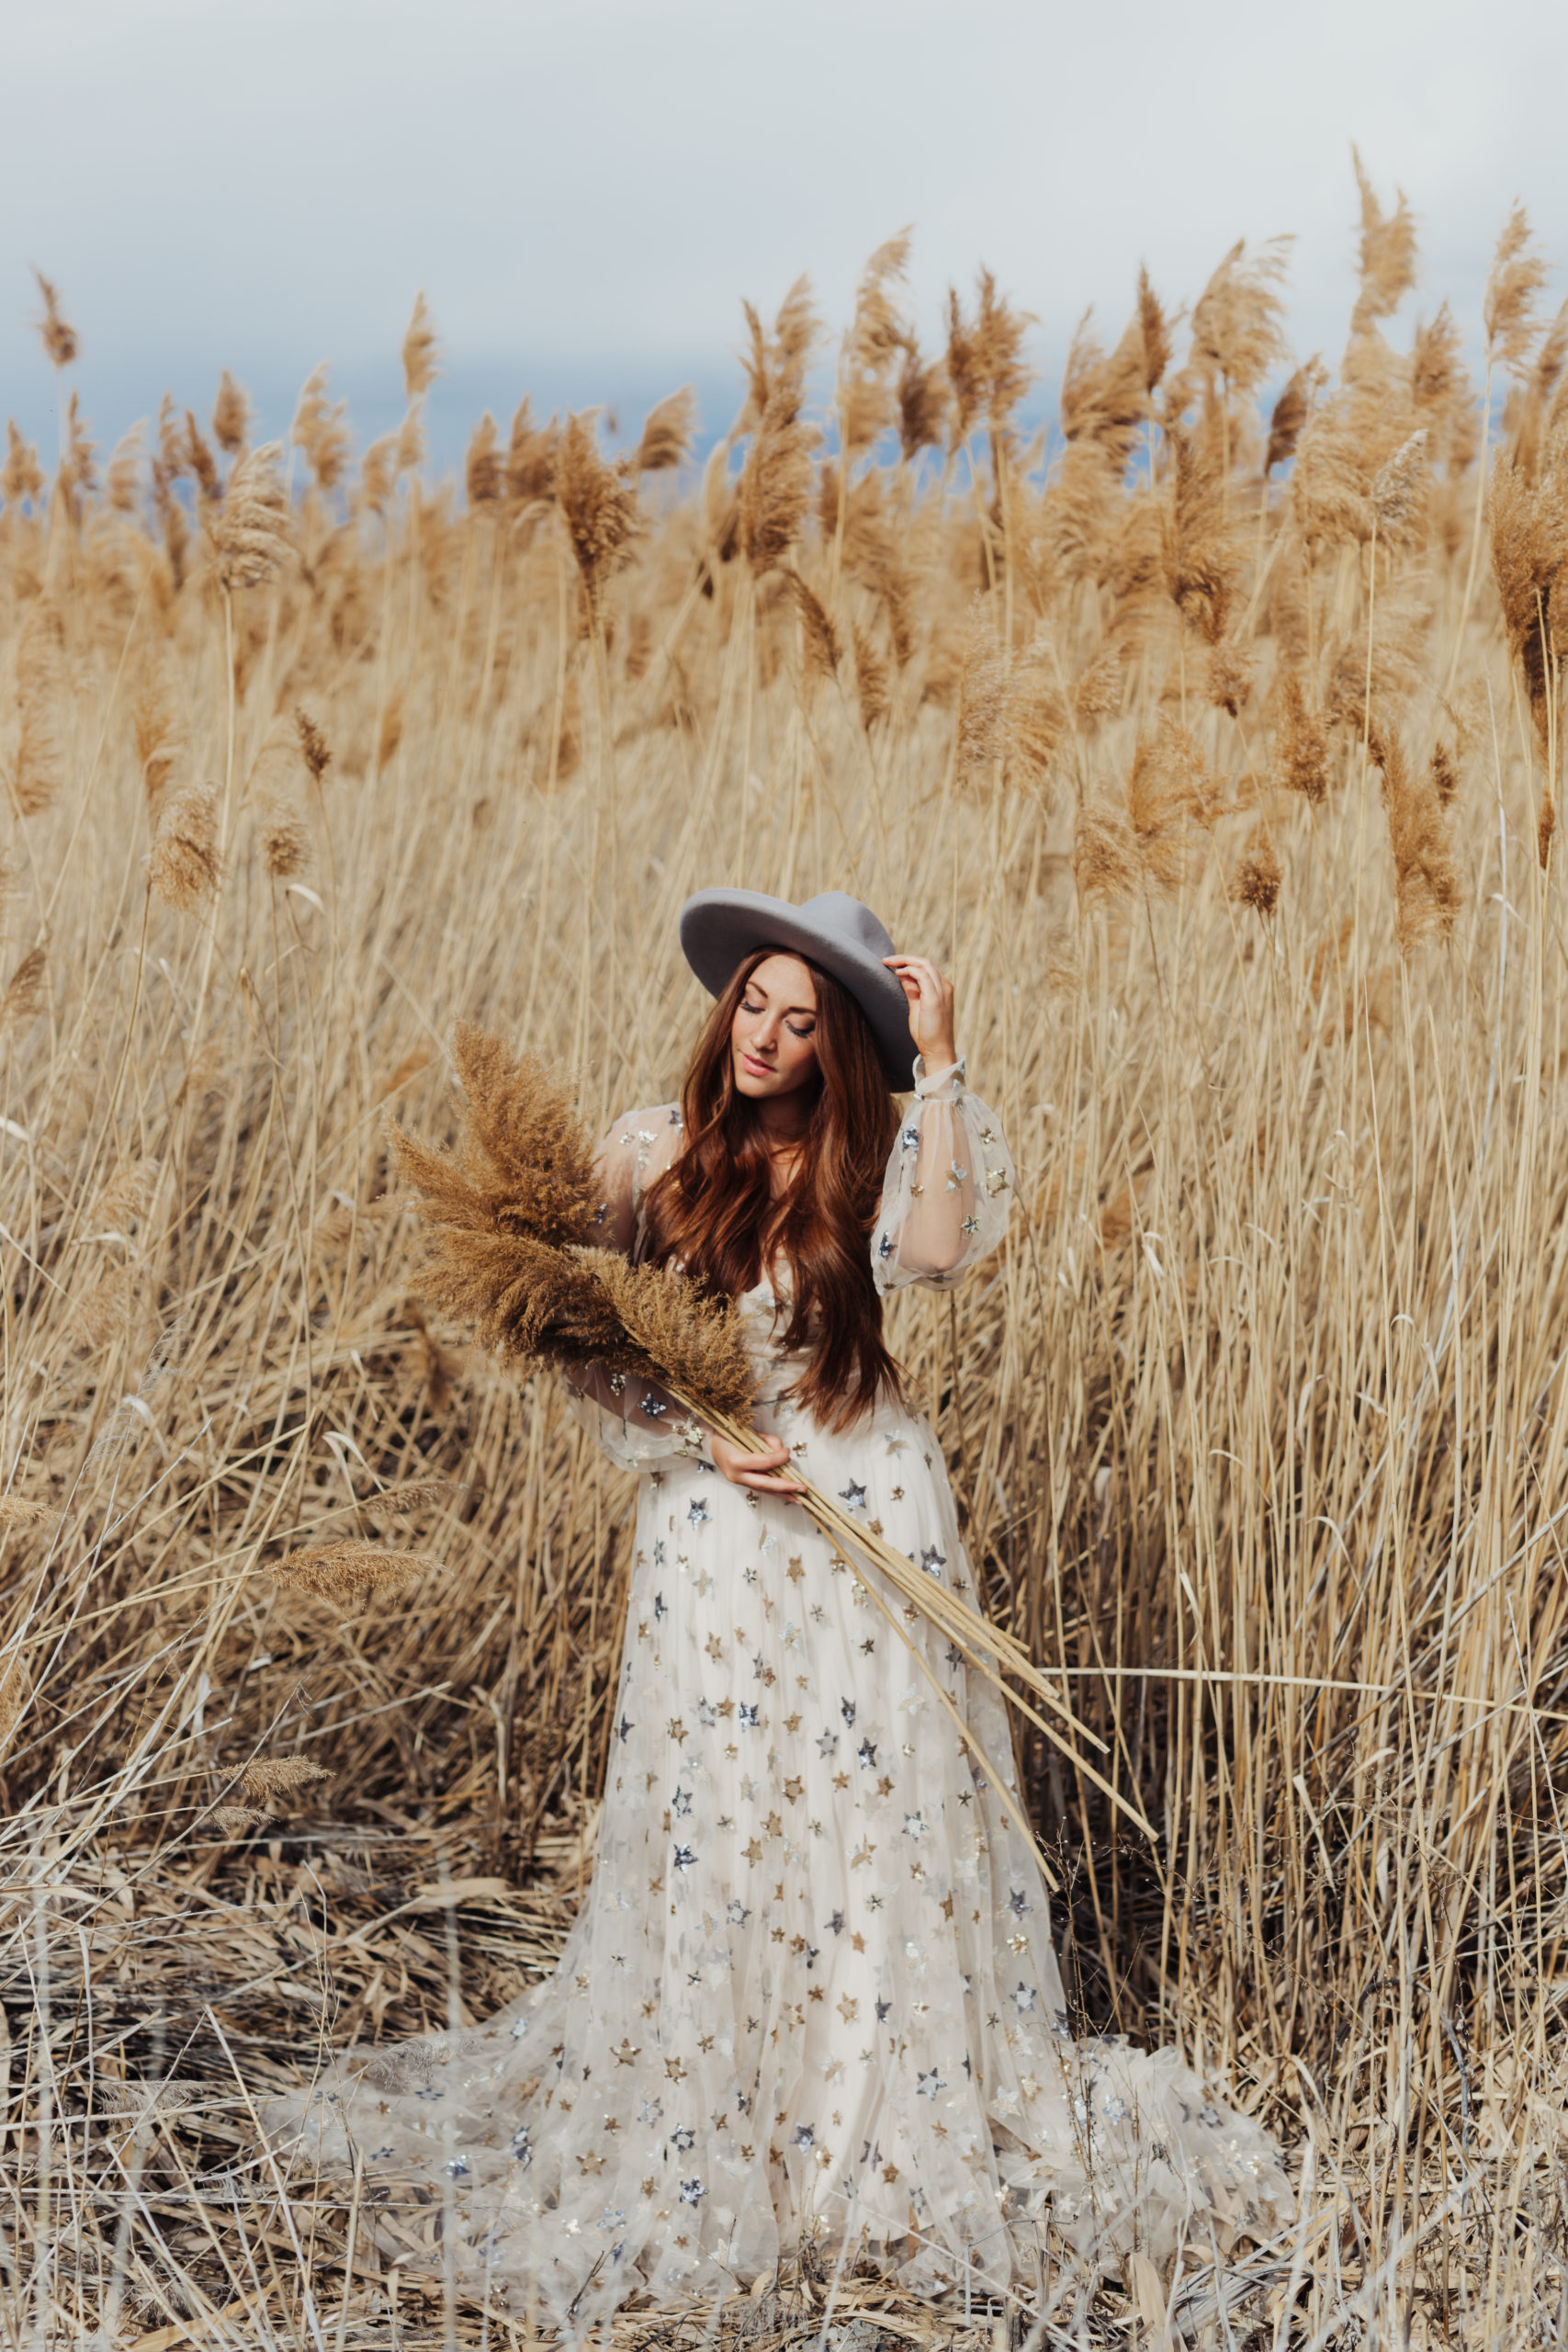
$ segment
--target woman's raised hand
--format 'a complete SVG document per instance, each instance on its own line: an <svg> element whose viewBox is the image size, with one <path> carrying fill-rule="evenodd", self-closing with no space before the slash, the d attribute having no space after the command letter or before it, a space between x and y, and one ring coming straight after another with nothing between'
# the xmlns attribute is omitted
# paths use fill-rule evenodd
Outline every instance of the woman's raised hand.
<svg viewBox="0 0 1568 2352"><path fill-rule="evenodd" d="M780 1440L758 1439L756 1451L746 1451L715 1433L710 1440L710 1449L716 1465L729 1482L752 1491L793 1498L806 1492L806 1485L790 1468L791 1458L788 1448Z"/></svg>
<svg viewBox="0 0 1568 2352"><path fill-rule="evenodd" d="M952 1066L958 1059L954 1037L953 988L928 957L895 956L883 959L901 983L909 1004L909 1027L918 1053L923 1057L928 1072L933 1073Z"/></svg>

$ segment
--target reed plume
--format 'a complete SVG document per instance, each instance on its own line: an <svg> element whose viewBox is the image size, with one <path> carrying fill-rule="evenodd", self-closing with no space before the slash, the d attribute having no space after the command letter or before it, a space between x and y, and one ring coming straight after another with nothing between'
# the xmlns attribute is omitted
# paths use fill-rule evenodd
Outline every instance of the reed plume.
<svg viewBox="0 0 1568 2352"><path fill-rule="evenodd" d="M1271 412L1263 470L1267 477L1278 464L1286 463L1294 454L1315 394L1325 379L1325 372L1315 356L1294 369L1277 398Z"/></svg>
<svg viewBox="0 0 1568 2352"><path fill-rule="evenodd" d="M1461 889L1449 839L1446 808L1430 775L1424 778L1413 768L1396 734L1385 725L1375 725L1369 733L1369 756L1381 772L1394 869L1396 899L1395 932L1401 952L1406 955L1425 937L1450 938L1461 903ZM1541 863L1546 864L1546 842L1541 842Z"/></svg>
<svg viewBox="0 0 1568 2352"><path fill-rule="evenodd" d="M381 516L387 513L394 495L398 435L387 435L371 443L366 449L360 464L358 492L360 502L367 512Z"/></svg>
<svg viewBox="0 0 1568 2352"><path fill-rule="evenodd" d="M1291 237L1269 239L1259 251L1248 256L1245 240L1238 241L1210 277L1192 312L1190 367L1220 379L1230 397L1251 398L1283 352L1283 282L1288 272Z"/></svg>
<svg viewBox="0 0 1568 2352"><path fill-rule="evenodd" d="M185 729L176 707L167 669L162 660L152 661L136 686L132 703L133 737L149 816L156 822L160 803L185 747Z"/></svg>
<svg viewBox="0 0 1568 2352"><path fill-rule="evenodd" d="M812 485L811 458L818 436L802 419L806 366L820 333L806 279L801 278L786 297L769 338L750 304L745 306L752 350L748 365L750 388L745 416L751 425L751 438L739 484L737 519L739 542L752 574L760 577L789 558L807 514Z"/></svg>
<svg viewBox="0 0 1568 2352"><path fill-rule="evenodd" d="M47 1001L47 953L41 943L31 948L17 966L0 996L0 1035L30 1021L45 1011Z"/></svg>
<svg viewBox="0 0 1568 2352"><path fill-rule="evenodd" d="M231 458L237 457L245 446L251 424L251 405L248 396L228 369L223 368L210 420L214 438L222 451Z"/></svg>
<svg viewBox="0 0 1568 2352"><path fill-rule="evenodd" d="M504 492L505 483L503 460L498 444L498 432L493 417L486 411L472 432L466 453L464 468L465 490L469 509L474 512L500 502Z"/></svg>
<svg viewBox="0 0 1568 2352"><path fill-rule="evenodd" d="M555 494L556 456L560 435L554 416L542 428L534 425L530 402L525 398L514 413L510 429L505 466L506 497L513 506L522 507L552 500Z"/></svg>
<svg viewBox="0 0 1568 2352"><path fill-rule="evenodd" d="M689 385L666 397L652 409L646 419L632 460L633 470L638 474L677 469L689 455L698 422L698 407L695 390Z"/></svg>
<svg viewBox="0 0 1568 2352"><path fill-rule="evenodd" d="M145 460L145 424L140 420L122 435L111 453L105 475L105 492L107 503L118 514L134 515L140 502L142 467Z"/></svg>
<svg viewBox="0 0 1568 2352"><path fill-rule="evenodd" d="M1384 213L1358 151L1352 146L1352 160L1360 199L1359 288L1350 323L1351 338L1370 333L1380 320L1389 317L1416 282L1416 239L1414 219L1404 193L1397 190L1393 212Z"/></svg>
<svg viewBox="0 0 1568 2352"><path fill-rule="evenodd" d="M397 1593L423 1575L442 1568L443 1563L434 1555L419 1552L395 1552L375 1544L351 1540L299 1548L268 1569L286 1592L302 1593L328 1602L345 1611L368 1605L372 1600Z"/></svg>
<svg viewBox="0 0 1568 2352"><path fill-rule="evenodd" d="M209 785L192 784L175 796L163 815L147 864L148 883L156 897L175 912L193 913L215 895L222 873L218 840L217 794Z"/></svg>
<svg viewBox="0 0 1568 2352"><path fill-rule="evenodd" d="M570 417L556 455L554 492L579 571L591 627L601 626L605 592L611 580L630 562L634 547L644 529L634 479L605 460L599 450L592 411Z"/></svg>
<svg viewBox="0 0 1568 2352"><path fill-rule="evenodd" d="M314 785L320 786L333 761L333 751L323 731L302 707L297 706L293 713L293 731L299 756Z"/></svg>
<svg viewBox="0 0 1568 2352"><path fill-rule="evenodd" d="M292 553L292 520L279 473L281 445L270 442L246 453L236 462L220 505L209 526L216 555L218 582L225 593L266 582Z"/></svg>
<svg viewBox="0 0 1568 2352"><path fill-rule="evenodd" d="M253 1759L240 1773L235 1785L240 1796L254 1801L270 1801L280 1795L318 1783L333 1777L328 1768L299 1757Z"/></svg>
<svg viewBox="0 0 1568 2352"><path fill-rule="evenodd" d="M872 447L894 421L896 399L891 372L908 349L909 331L897 302L897 291L904 287L912 233L908 228L877 248L864 267L856 290L852 317L840 349L837 394L840 447L845 462Z"/></svg>
<svg viewBox="0 0 1568 2352"><path fill-rule="evenodd" d="M852 639L857 700L863 727L868 733L888 715L888 665L866 631L857 623L852 623Z"/></svg>
<svg viewBox="0 0 1568 2352"><path fill-rule="evenodd" d="M217 506L224 496L223 480L215 454L204 436L193 413L186 410L182 469L196 484L201 501L208 506Z"/></svg>
<svg viewBox="0 0 1568 2352"><path fill-rule="evenodd" d="M1225 632L1236 569L1236 548L1227 512L1224 475L1213 446L1171 424L1167 435L1170 452L1169 488L1162 521L1162 548L1167 592L1180 616L1213 648Z"/></svg>
<svg viewBox="0 0 1568 2352"><path fill-rule="evenodd" d="M61 729L66 696L63 627L59 608L51 598L40 598L24 624L17 648L17 687L20 726L16 753L8 781L15 808L23 818L39 815L52 805L64 785L66 766Z"/></svg>
<svg viewBox="0 0 1568 2352"><path fill-rule="evenodd" d="M319 491L327 495L338 488L347 470L351 445L345 402L333 402L328 394L328 366L324 363L314 368L301 388L290 428L290 440L302 452Z"/></svg>
<svg viewBox="0 0 1568 2352"><path fill-rule="evenodd" d="M1266 831L1259 828L1238 862L1230 885L1230 895L1236 902L1250 907L1265 921L1276 912L1283 873L1276 849Z"/></svg>
<svg viewBox="0 0 1568 2352"><path fill-rule="evenodd" d="M1491 488L1491 552L1509 650L1517 668L1542 751L1550 761L1561 731L1561 670L1568 650L1568 440L1563 441L1534 481L1517 459L1505 456L1496 462ZM1553 778L1548 774L1548 795L1553 795Z"/></svg>
<svg viewBox="0 0 1568 2352"><path fill-rule="evenodd" d="M43 305L43 313L35 322L42 345L51 364L59 371L73 363L78 354L79 344L76 330L64 319L57 286L35 267L33 273Z"/></svg>
<svg viewBox="0 0 1568 2352"><path fill-rule="evenodd" d="M0 495L7 508L14 511L25 503L36 504L43 492L44 481L35 447L25 440L13 421L8 419L6 426L6 455L4 469L0 472Z"/></svg>
<svg viewBox="0 0 1568 2352"><path fill-rule="evenodd" d="M942 360L924 361L912 334L906 346L896 390L900 454L905 463L911 463L925 448L942 447L950 399L946 371Z"/></svg>
<svg viewBox="0 0 1568 2352"><path fill-rule="evenodd" d="M830 678L836 675L840 655L838 638L830 617L816 594L794 568L784 564L780 570L799 617L804 664L807 676Z"/></svg>
<svg viewBox="0 0 1568 2352"><path fill-rule="evenodd" d="M1524 206L1517 201L1509 210L1494 253L1483 293L1483 311L1488 371L1496 365L1521 378L1527 371L1538 331L1537 300L1548 276L1545 261L1532 249L1533 238Z"/></svg>
<svg viewBox="0 0 1568 2352"><path fill-rule="evenodd" d="M1010 666L983 603L977 598L969 616L961 667L956 741L956 774L963 782L985 773L1002 758L1006 746Z"/></svg>
<svg viewBox="0 0 1568 2352"><path fill-rule="evenodd" d="M439 373L439 345L434 322L423 288L418 292L400 350L407 401L411 406L427 393Z"/></svg>
<svg viewBox="0 0 1568 2352"><path fill-rule="evenodd" d="M73 513L79 513L96 490L96 449L81 410L78 393L73 390L66 408L66 444L58 478L68 505Z"/></svg>
<svg viewBox="0 0 1568 2352"><path fill-rule="evenodd" d="M1427 454L1430 433L1424 425L1413 432L1380 467L1371 484L1370 502L1376 528L1385 544L1407 543L1418 527L1424 509L1427 488Z"/></svg>

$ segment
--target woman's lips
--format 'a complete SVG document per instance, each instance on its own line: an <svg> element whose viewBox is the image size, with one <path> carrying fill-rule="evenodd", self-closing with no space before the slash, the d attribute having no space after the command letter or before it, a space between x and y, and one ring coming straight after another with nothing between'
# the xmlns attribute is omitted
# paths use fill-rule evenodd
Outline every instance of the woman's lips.
<svg viewBox="0 0 1568 2352"><path fill-rule="evenodd" d="M759 1076L773 1075L772 1066L761 1060L743 1048L742 1055L742 1061L749 1074Z"/></svg>

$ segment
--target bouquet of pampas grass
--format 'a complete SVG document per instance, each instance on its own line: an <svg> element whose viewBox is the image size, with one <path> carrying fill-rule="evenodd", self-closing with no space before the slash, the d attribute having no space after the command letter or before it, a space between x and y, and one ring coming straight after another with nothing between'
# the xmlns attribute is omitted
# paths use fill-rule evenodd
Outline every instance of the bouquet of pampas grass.
<svg viewBox="0 0 1568 2352"><path fill-rule="evenodd" d="M686 1411L745 1451L760 1445L750 1423L755 1380L741 1319L732 1302L714 1299L675 1269L638 1266L597 1243L600 1191L593 1145L566 1087L533 1057L514 1058L499 1038L460 1023L454 1051L464 1098L461 1134L454 1150L436 1149L391 1126L397 1165L414 1191L431 1238L421 1277L430 1305L472 1328L481 1343L511 1363L552 1363L570 1373L594 1367L660 1385ZM924 1667L897 1614L855 1555L870 1563L911 1612L924 1618L1152 1838L1144 1816L1082 1757L1077 1742L1105 1746L1076 1719L1015 1637L974 1612L819 1489L807 1486L802 1508L832 1541L874 1602ZM930 1670L931 1686L1020 1828L1031 1834L1000 1774ZM1062 1725L1039 1713L1015 1685L1043 1703Z"/></svg>

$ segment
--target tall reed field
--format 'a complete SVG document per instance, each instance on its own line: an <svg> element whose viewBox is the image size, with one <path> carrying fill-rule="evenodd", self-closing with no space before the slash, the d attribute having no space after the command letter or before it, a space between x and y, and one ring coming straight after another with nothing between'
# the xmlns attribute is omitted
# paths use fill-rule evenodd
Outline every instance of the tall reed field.
<svg viewBox="0 0 1568 2352"><path fill-rule="evenodd" d="M616 458L594 414L478 423L460 483L430 482L423 424L440 348L422 299L405 342L406 419L361 454L320 369L283 445L254 447L245 393L225 376L209 424L175 401L102 461L75 394L76 333L47 284L41 322L65 421L58 461L12 433L0 485L4 1416L0 1487L0 1984L6 2004L0 2299L6 2344L359 2346L518 2340L518 2326L425 2287L369 2237L355 2186L286 2179L255 2145L254 2103L339 2045L479 2017L548 1964L590 1857L621 1629L633 1498L542 1380L519 1385L421 1304L414 1205L394 1174L388 1124L454 1131L453 1023L477 1020L566 1072L595 1119L671 1096L705 1001L679 956L676 910L702 885L854 892L953 975L971 1082L1000 1113L1021 1174L1009 1245L963 1290L897 1301L893 1344L940 1430L991 1610L1055 1676L1158 1841L1139 1838L1054 1747L1021 1741L1026 1794L1063 1887L1055 1927L1083 2023L1184 2046L1286 2140L1302 2184L1303 2226L1243 2314L1064 2285L1033 2342L1483 2346L1560 2340L1568 2324L1568 998L1558 815L1568 606L1568 331L1522 211L1505 222L1478 322L1437 309L1402 348L1389 324L1416 276L1412 219L1363 181L1359 274L1342 359L1290 367L1283 245L1234 249L1199 291L1137 286L1125 331L1076 334L1049 434L1030 438L1026 317L987 275L951 301L944 349L922 353L907 323L903 237L870 260L847 329L829 339L802 280L771 322L746 309L736 425L699 466L693 401L676 391ZM845 2280L830 2324L808 2267L746 2316L750 2340L976 2344L1020 2315L924 2311ZM625 2342L736 2333L725 2312L620 2318Z"/></svg>

